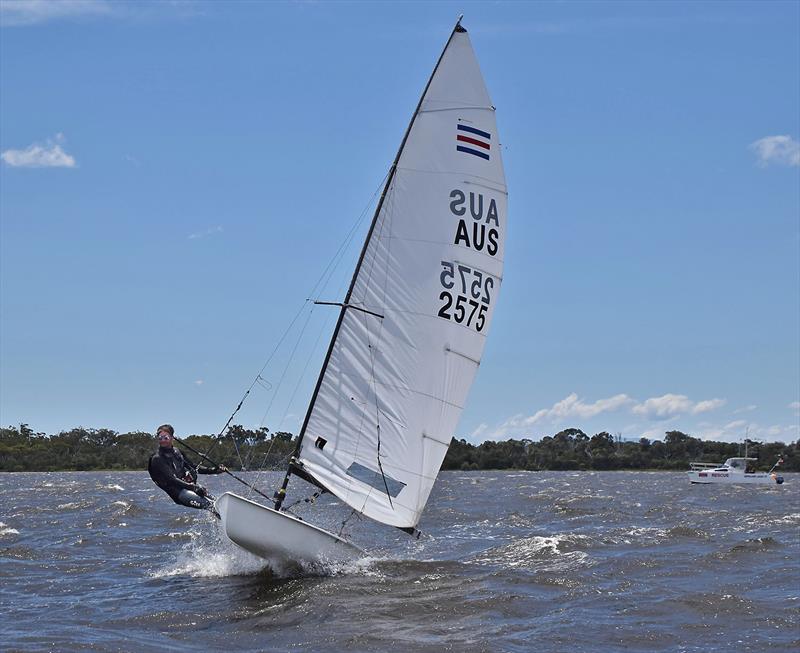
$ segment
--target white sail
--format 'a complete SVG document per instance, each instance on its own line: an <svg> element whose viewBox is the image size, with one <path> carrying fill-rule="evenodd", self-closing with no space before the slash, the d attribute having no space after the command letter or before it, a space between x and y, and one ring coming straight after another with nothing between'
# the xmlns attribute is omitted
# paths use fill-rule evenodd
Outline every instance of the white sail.
<svg viewBox="0 0 800 653"><path fill-rule="evenodd" d="M494 110L467 33L458 25L448 42L415 114L371 229L305 423L296 466L361 513L386 524L407 528L417 525L456 427L480 361L496 303L502 276L507 196Z"/></svg>

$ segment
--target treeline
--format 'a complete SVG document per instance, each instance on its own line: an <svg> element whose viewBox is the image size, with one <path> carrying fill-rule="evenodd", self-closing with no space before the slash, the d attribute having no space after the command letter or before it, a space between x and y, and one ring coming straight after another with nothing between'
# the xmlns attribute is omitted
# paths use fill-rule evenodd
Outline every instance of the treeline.
<svg viewBox="0 0 800 653"><path fill-rule="evenodd" d="M666 431L664 440L618 441L606 431L589 436L579 429L571 428L535 441L526 439L497 442L489 441L474 446L463 439L453 439L443 465L445 470L644 470L649 469L686 470L690 461L723 462L726 458L744 455L743 444L706 441L678 431ZM145 470L148 458L158 447L154 434L142 432L119 433L113 430L77 428L51 435L35 432L26 423L16 427L0 428L0 471L77 471L100 470ZM253 430L237 425L229 428L225 437L218 439L210 435L193 435L181 438L192 448L205 453L213 460L232 469L284 469L295 447L297 438L286 432L271 433L267 428ZM750 442L747 455L758 458L757 469L770 469L780 456L784 459L781 471L800 471L800 441L792 444ZM188 453L189 457L199 463L198 456Z"/></svg>
<svg viewBox="0 0 800 653"><path fill-rule="evenodd" d="M453 439L442 469L459 470L502 469L542 470L687 470L690 462L707 462L722 463L726 458L744 456L744 444L706 441L678 431L667 431L663 441L641 438L637 441L618 441L606 431L589 436L579 429L569 428L551 436L547 436L537 441L527 439L496 442L488 441L476 446L463 440ZM769 470L780 457L784 461L779 468L783 471L800 471L800 441L788 445L780 442L760 443L749 441L747 451L748 457L758 458L757 470Z"/></svg>
<svg viewBox="0 0 800 653"><path fill-rule="evenodd" d="M150 456L158 449L157 439L152 433L140 432L119 433L110 429L76 428L51 435L35 432L25 423L18 427L0 428L0 471L79 471L102 470L145 470ZM219 439L210 435L177 436L192 448L207 455L216 463L226 465L231 470L284 468L295 446L294 435L284 432L270 433L266 428L251 430L237 425L229 428L225 437ZM186 452L190 460L201 463L200 457L190 452Z"/></svg>

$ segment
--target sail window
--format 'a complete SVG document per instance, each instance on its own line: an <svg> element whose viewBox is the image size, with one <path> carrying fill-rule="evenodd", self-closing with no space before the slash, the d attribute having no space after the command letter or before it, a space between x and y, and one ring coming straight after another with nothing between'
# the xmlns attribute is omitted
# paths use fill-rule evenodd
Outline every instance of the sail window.
<svg viewBox="0 0 800 653"><path fill-rule="evenodd" d="M315 442L315 447L321 450L323 450L325 445L327 444L327 440L321 437L318 437Z"/></svg>
<svg viewBox="0 0 800 653"><path fill-rule="evenodd" d="M358 462L354 462L348 467L346 474L384 493L388 492L389 496L396 498L406 485L406 484L389 476L368 468Z"/></svg>

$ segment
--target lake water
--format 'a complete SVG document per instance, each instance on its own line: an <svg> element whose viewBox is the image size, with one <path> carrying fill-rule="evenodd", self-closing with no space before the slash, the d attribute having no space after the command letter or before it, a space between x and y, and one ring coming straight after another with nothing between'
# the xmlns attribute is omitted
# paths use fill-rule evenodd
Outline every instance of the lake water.
<svg viewBox="0 0 800 653"><path fill-rule="evenodd" d="M782 487L691 486L681 473L587 472L442 472L420 526L426 535L417 542L398 530L351 518L343 531L371 554L355 564L320 569L272 568L224 539L213 516L177 506L141 472L0 474L0 648L5 651L396 651L513 652L722 651L798 651L800 642L800 477L790 474ZM337 531L350 512L329 496L294 509L309 521ZM248 491L228 476L206 477L210 491ZM311 487L294 478L287 503L312 493ZM267 472L259 480L271 493L282 475Z"/></svg>

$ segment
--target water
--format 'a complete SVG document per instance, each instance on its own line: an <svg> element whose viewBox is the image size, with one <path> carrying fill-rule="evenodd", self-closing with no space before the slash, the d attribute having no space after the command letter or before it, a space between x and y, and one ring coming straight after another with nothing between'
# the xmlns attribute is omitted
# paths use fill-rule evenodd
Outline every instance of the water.
<svg viewBox="0 0 800 653"><path fill-rule="evenodd" d="M553 651L798 651L800 634L800 477L789 474L783 487L689 486L684 474L615 472L450 472L441 474L420 526L428 536L417 542L397 530L351 519L345 529L371 556L354 564L320 569L272 568L224 539L211 515L175 506L143 473L67 473L0 474L0 645L4 651L390 651ZM296 512L334 530L350 512L325 496L313 505L301 503ZM229 477L207 477L211 492L245 489ZM294 479L287 504L311 489ZM275 488L279 475L269 474L264 485Z"/></svg>

